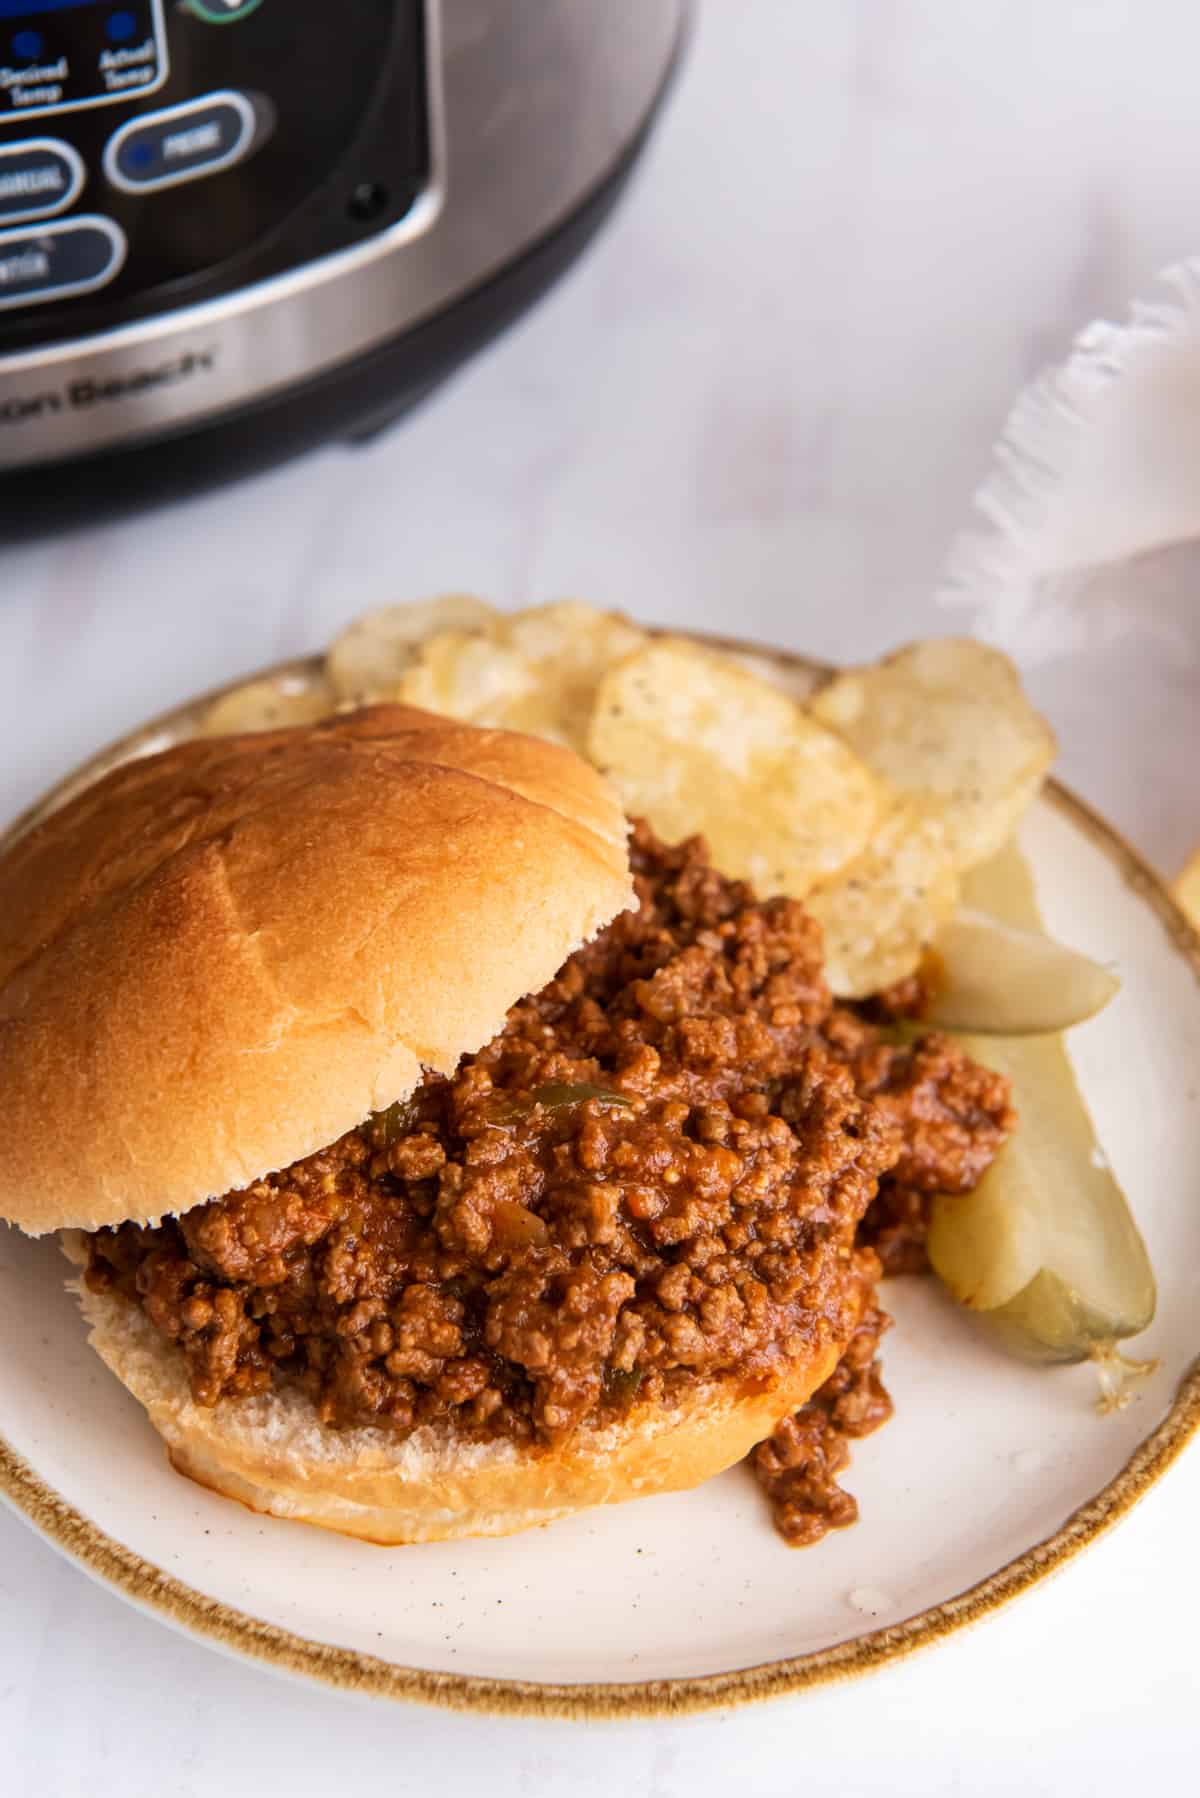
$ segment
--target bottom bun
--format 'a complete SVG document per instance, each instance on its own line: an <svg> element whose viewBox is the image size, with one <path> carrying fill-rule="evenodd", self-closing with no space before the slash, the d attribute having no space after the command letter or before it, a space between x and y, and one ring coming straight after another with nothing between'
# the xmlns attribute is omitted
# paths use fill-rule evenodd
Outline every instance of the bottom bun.
<svg viewBox="0 0 1200 1798"><path fill-rule="evenodd" d="M801 1363L791 1362L775 1383L749 1391L733 1380L704 1384L673 1408L635 1407L618 1424L580 1430L559 1445L535 1449L505 1440L482 1442L461 1439L445 1427L428 1425L401 1439L385 1428L331 1429L320 1423L309 1398L293 1388L205 1407L192 1400L183 1357L136 1306L116 1296L95 1294L81 1284L77 1290L94 1349L149 1414L177 1471L257 1512L297 1520L386 1546L511 1533L590 1507L695 1486L741 1459L831 1374L842 1348L834 1343Z"/></svg>

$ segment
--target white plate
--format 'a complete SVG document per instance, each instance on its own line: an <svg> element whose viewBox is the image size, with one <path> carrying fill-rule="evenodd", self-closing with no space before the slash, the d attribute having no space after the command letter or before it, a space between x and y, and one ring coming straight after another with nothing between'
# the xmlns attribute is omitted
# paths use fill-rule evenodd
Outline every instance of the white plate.
<svg viewBox="0 0 1200 1798"><path fill-rule="evenodd" d="M1089 1369L1035 1370L1001 1356L925 1279L888 1283L884 1298L897 1323L885 1343L886 1379L898 1412L886 1429L856 1446L847 1484L860 1501L861 1523L806 1552L783 1547L749 1474L737 1468L696 1491L593 1512L513 1539L385 1550L254 1515L175 1476L141 1411L89 1350L56 1246L0 1232L0 1490L53 1542L122 1593L200 1637L297 1672L376 1693L497 1709L596 1712L695 1707L786 1690L889 1660L984 1613L1035 1582L1123 1513L1200 1424L1200 1247L1200 946L1153 875L1077 801L1053 788L1028 817L1023 836L1050 929L1121 973L1118 1000L1070 1039L1082 1085L1147 1239L1160 1282L1157 1320L1137 1348L1162 1362L1139 1402L1115 1416L1097 1417ZM194 707L155 727L154 746L191 727Z"/></svg>

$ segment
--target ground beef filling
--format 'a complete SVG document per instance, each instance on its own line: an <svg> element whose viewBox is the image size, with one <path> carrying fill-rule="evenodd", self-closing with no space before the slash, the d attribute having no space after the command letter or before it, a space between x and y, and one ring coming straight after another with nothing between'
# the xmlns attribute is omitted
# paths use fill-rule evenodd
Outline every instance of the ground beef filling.
<svg viewBox="0 0 1200 1798"><path fill-rule="evenodd" d="M892 1416L893 1405L881 1379L877 1343L892 1321L873 1300L867 1303L858 1325L834 1373L798 1412L780 1422L772 1436L754 1450L750 1461L771 1506L777 1529L792 1546L811 1546L832 1529L846 1527L858 1519L857 1501L840 1487L839 1476L850 1462L849 1441L872 1433Z"/></svg>
<svg viewBox="0 0 1200 1798"><path fill-rule="evenodd" d="M573 957L542 992L514 1006L501 1033L448 1079L429 1076L414 1096L290 1168L152 1229L128 1225L90 1237L89 1284L131 1297L184 1354L195 1399L207 1405L299 1380L328 1425L388 1424L400 1431L445 1418L467 1434L552 1443L585 1423L606 1421L642 1399L668 1405L715 1376L770 1383L782 1360L850 1341L843 1367L793 1427L793 1443L759 1451L764 1482L797 1517L821 1484L819 1470L799 1471L818 1411L845 1435L887 1404L871 1365L869 1288L880 1264L856 1239L861 1219L880 1193L969 1190L1012 1126L1006 1086L940 1037L893 1043L875 1022L833 1005L821 975L819 930L795 901L757 902L749 888L715 873L699 840L668 850L638 825L631 848L640 904ZM836 1447L820 1449L833 1477Z"/></svg>

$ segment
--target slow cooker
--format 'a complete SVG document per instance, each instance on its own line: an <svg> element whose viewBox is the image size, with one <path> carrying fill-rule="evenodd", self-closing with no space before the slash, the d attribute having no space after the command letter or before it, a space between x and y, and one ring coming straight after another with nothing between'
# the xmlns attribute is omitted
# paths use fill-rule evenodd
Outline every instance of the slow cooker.
<svg viewBox="0 0 1200 1798"><path fill-rule="evenodd" d="M134 502L187 483L221 477L336 433L369 433L402 409L533 297L568 262L606 211L649 125L684 29L683 0L0 0L0 495L8 534L65 506Z"/></svg>

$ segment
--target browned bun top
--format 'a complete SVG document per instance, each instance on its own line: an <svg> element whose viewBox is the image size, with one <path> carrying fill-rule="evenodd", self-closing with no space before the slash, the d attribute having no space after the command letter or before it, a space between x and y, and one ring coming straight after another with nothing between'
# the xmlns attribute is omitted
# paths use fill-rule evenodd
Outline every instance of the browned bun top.
<svg viewBox="0 0 1200 1798"><path fill-rule="evenodd" d="M425 1068L446 1072L497 1032L511 1003L546 984L564 960L632 900L623 816L601 778L569 750L512 733L474 729L404 706L376 706L309 727L189 742L118 768L28 833L0 860L0 1110L6 1131L0 1213L30 1232L155 1220L305 1157L416 1086Z"/></svg>

